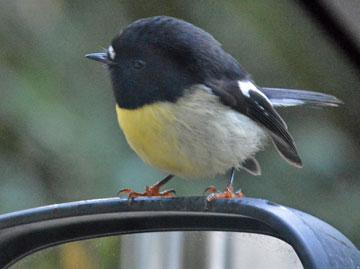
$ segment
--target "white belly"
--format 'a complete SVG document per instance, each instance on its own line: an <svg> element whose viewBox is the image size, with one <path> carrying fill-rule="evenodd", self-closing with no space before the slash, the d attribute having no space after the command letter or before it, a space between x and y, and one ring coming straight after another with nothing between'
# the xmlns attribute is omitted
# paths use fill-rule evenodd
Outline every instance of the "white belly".
<svg viewBox="0 0 360 269"><path fill-rule="evenodd" d="M255 155L255 153L262 149L267 136L264 130L257 124L249 118L220 103L217 96L210 94L203 88L199 88L191 94L186 95L177 101L172 111L175 116L176 122L170 127L176 136L178 141L179 156L185 158L192 163L194 168L189 171L184 171L180 176L191 178L197 177L206 178L225 173L232 167L239 168L244 160Z"/></svg>

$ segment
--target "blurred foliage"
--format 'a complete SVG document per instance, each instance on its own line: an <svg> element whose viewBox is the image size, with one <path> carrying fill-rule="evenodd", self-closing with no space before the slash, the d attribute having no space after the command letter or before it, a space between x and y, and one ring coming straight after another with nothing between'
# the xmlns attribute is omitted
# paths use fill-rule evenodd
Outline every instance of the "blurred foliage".
<svg viewBox="0 0 360 269"><path fill-rule="evenodd" d="M114 109L115 105L107 72L99 65L85 59L83 55L106 48L113 36L129 23L139 18L163 14L185 19L212 33L223 45L253 76L259 85L308 89L335 94L347 104L337 109L292 108L280 111L289 124L289 128L295 139L304 162L304 169L297 169L290 166L279 157L273 147L258 155L263 168L263 175L256 178L240 171L236 184L242 188L248 196L264 198L314 214L338 228L360 247L360 179L360 156L359 141L360 127L359 92L360 84L359 73L337 48L299 7L291 1L280 0L260 1L165 1L157 0L137 1L23 0L1 1L0 21L0 213L54 203L85 199L114 196L121 187L130 187L139 191L164 175L144 164L130 149L117 125ZM225 181L221 179L190 181L175 179L167 187L175 187L179 196L198 195L210 184L225 185Z"/></svg>
<svg viewBox="0 0 360 269"><path fill-rule="evenodd" d="M58 246L45 249L27 257L14 264L10 269L80 269L109 269L120 268L120 259L121 249L120 251L121 239L119 236L111 236L113 237L99 238L68 243Z"/></svg>

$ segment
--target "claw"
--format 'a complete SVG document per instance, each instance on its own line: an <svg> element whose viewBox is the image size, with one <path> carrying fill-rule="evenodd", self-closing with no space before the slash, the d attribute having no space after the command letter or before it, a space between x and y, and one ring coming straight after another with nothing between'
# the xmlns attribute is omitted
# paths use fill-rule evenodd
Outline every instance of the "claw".
<svg viewBox="0 0 360 269"><path fill-rule="evenodd" d="M170 198L175 197L176 193L177 192L173 189L169 190L167 190L160 192L160 196L163 197L165 197Z"/></svg>
<svg viewBox="0 0 360 269"><path fill-rule="evenodd" d="M175 190L167 190L160 192L158 188L147 187L145 192L136 192L130 189L123 189L118 192L118 196L120 196L122 194L127 194L128 198L131 199L141 197L149 197L147 198L156 197L163 197L170 198L175 197Z"/></svg>
<svg viewBox="0 0 360 269"><path fill-rule="evenodd" d="M173 176L168 176L161 181L151 186L146 186L145 192L135 192L134 190L127 188L121 189L118 193L118 197L122 194L127 194L128 198L132 199L140 197L159 197L170 198L175 197L175 190L171 189L171 190L160 191L160 188Z"/></svg>
<svg viewBox="0 0 360 269"><path fill-rule="evenodd" d="M123 194L129 194L135 191L131 190L133 189L127 188L123 188L125 189L121 189L117 192L117 196L121 196Z"/></svg>
<svg viewBox="0 0 360 269"><path fill-rule="evenodd" d="M224 199L242 198L244 197L244 193L240 190L234 192L233 185L229 183L223 192L218 192L214 186L211 186L206 189L206 192L211 192L207 197L207 201L210 202L215 201L213 200Z"/></svg>
<svg viewBox="0 0 360 269"><path fill-rule="evenodd" d="M212 185L208 187L204 190L203 194L209 193L212 194L218 192L216 186Z"/></svg>

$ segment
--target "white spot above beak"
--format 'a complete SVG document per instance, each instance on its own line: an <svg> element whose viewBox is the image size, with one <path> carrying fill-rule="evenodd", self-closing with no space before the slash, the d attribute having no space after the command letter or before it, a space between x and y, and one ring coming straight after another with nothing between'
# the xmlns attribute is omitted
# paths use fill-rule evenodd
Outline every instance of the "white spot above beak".
<svg viewBox="0 0 360 269"><path fill-rule="evenodd" d="M116 55L116 54L112 46L110 45L108 49L109 57L112 59L110 60L114 60Z"/></svg>

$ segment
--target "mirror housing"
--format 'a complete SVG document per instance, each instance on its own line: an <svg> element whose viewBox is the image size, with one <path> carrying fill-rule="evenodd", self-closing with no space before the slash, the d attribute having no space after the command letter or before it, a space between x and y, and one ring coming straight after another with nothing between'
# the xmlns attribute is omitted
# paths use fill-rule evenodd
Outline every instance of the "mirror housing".
<svg viewBox="0 0 360 269"><path fill-rule="evenodd" d="M222 231L245 232L270 235L279 238L292 246L299 257L304 267L312 269L326 268L360 268L360 251L343 235L333 227L317 218L303 212L260 199L249 198L226 200L217 200L208 204L205 197L180 197L167 199L136 199L130 202L126 199L114 198L90 200L52 205L6 214L0 216L0 268L7 268L18 260L27 255L41 249L67 242L103 236L132 233L163 231Z"/></svg>

